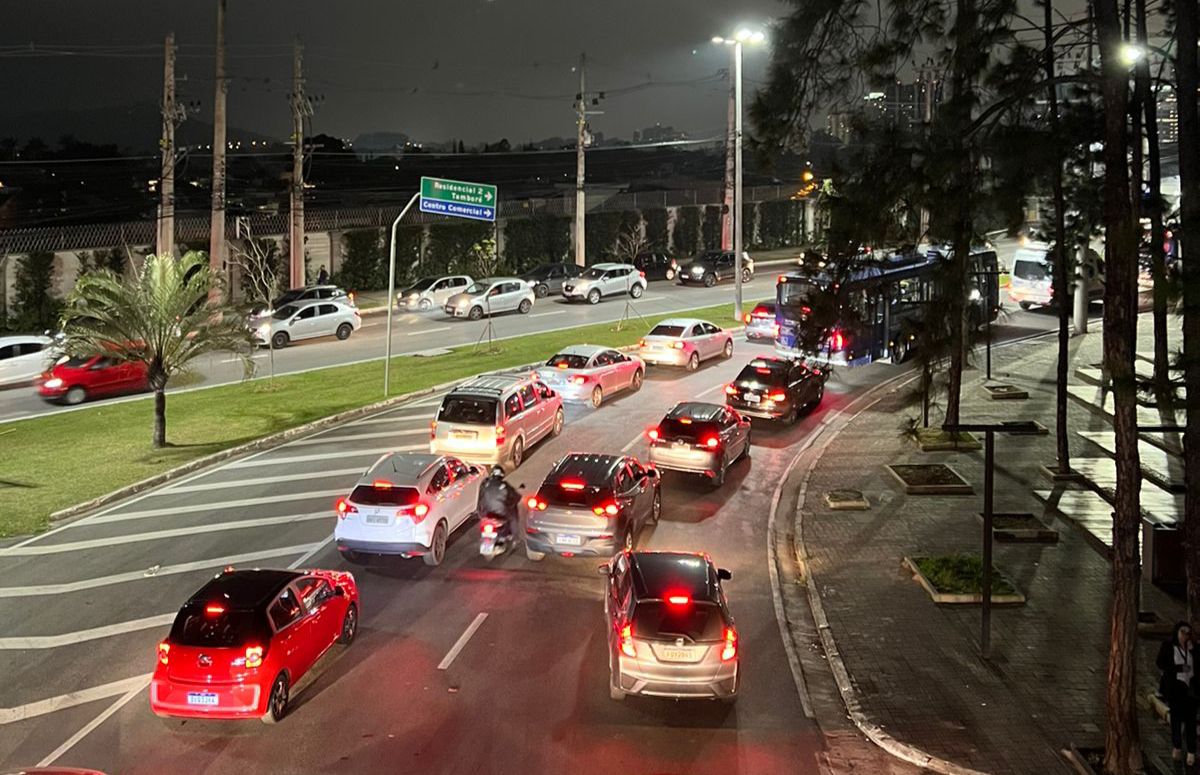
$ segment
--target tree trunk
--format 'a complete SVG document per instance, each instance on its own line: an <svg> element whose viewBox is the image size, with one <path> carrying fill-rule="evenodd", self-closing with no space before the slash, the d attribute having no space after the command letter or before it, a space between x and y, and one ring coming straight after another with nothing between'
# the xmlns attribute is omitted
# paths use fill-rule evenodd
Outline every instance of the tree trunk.
<svg viewBox="0 0 1200 775"><path fill-rule="evenodd" d="M161 448L166 446L166 402L165 389L157 386L154 390L154 417L153 446L157 448Z"/></svg>
<svg viewBox="0 0 1200 775"><path fill-rule="evenodd" d="M1167 322L1168 291L1165 264L1164 242L1165 238L1161 186L1161 167L1157 120L1157 88L1151 96L1149 58L1143 57L1137 69L1137 84L1143 109L1149 167L1149 186L1151 233L1149 250L1153 292L1154 370L1154 390L1160 405L1171 400ZM1144 49L1148 47L1146 0L1136 0L1138 44Z"/></svg>
<svg viewBox="0 0 1200 775"><path fill-rule="evenodd" d="M1136 705L1136 633L1140 591L1138 543L1140 523L1139 493L1140 481L1134 364L1136 333L1136 291L1137 253L1127 161L1128 69L1120 60L1122 36L1116 0L1095 0L1103 76L1104 132L1104 198L1106 270L1103 341L1105 369L1112 381L1116 474L1113 522L1111 623L1106 696L1104 772L1110 775L1129 775L1143 769Z"/></svg>
<svg viewBox="0 0 1200 775"><path fill-rule="evenodd" d="M1200 617L1200 144L1200 118L1197 114L1198 63L1197 54L1199 12L1195 2L1176 3L1178 124L1181 189L1181 228L1183 296L1183 364L1185 389L1186 425L1184 444L1185 513L1184 520L1188 611L1191 622Z"/></svg>
<svg viewBox="0 0 1200 775"><path fill-rule="evenodd" d="M1071 311L1067 303L1069 285L1071 281L1066 241L1062 146L1059 140L1057 88L1054 82L1055 63L1052 14L1053 0L1044 0L1044 65L1048 88L1049 119L1052 141L1055 145L1052 178L1055 227L1053 265L1054 271L1053 290L1058 316L1058 348L1056 370L1056 409L1055 414L1057 471L1063 475L1071 472L1068 418L1068 402L1070 315Z"/></svg>

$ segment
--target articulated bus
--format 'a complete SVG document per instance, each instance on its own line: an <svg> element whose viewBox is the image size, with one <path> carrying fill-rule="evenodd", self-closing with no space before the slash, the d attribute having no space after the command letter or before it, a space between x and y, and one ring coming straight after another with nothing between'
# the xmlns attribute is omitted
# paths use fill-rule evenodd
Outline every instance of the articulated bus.
<svg viewBox="0 0 1200 775"><path fill-rule="evenodd" d="M776 351L780 356L795 358L806 357L824 363L848 366L860 366L885 357L898 364L906 358L914 345L910 334L901 332L905 321L920 321L927 305L941 303L943 296L937 274L939 264L947 260L951 252L949 248L937 247L892 254L854 273L839 285L825 272L800 269L779 276L776 291ZM968 315L970 324L975 328L996 319L999 307L998 263L996 253L988 247L973 249L968 270ZM833 321L820 353L803 352L804 330L813 306L814 294L838 294L838 309L847 310L843 318Z"/></svg>

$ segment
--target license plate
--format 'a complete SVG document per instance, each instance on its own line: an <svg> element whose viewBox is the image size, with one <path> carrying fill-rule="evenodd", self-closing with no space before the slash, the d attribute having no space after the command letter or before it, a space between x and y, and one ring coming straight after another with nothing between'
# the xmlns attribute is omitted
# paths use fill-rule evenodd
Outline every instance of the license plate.
<svg viewBox="0 0 1200 775"><path fill-rule="evenodd" d="M478 437L478 433L474 431L453 430L451 433L451 438L462 439L475 439Z"/></svg>
<svg viewBox="0 0 1200 775"><path fill-rule="evenodd" d="M666 661L686 662L695 661L696 656L692 649L684 647L667 647L662 649L662 659Z"/></svg>
<svg viewBox="0 0 1200 775"><path fill-rule="evenodd" d="M760 396L753 394L748 394L744 396L745 400L749 403L757 404L760 403Z"/></svg>
<svg viewBox="0 0 1200 775"><path fill-rule="evenodd" d="M385 525L389 523L389 516L385 514L364 514L364 524L371 525Z"/></svg>
<svg viewBox="0 0 1200 775"><path fill-rule="evenodd" d="M582 537L575 535L564 535L560 534L555 536L555 544L575 546L580 546L582 543Z"/></svg>
<svg viewBox="0 0 1200 775"><path fill-rule="evenodd" d="M212 706L218 705L218 695L214 693L189 692L187 695L187 702L189 705Z"/></svg>

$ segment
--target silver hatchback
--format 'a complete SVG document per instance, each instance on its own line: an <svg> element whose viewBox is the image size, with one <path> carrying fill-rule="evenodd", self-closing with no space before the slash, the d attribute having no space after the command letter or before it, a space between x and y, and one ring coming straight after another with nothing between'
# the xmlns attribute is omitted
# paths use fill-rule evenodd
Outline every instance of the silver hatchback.
<svg viewBox="0 0 1200 775"><path fill-rule="evenodd" d="M605 579L604 608L607 633L611 699L620 700L631 694L679 699L703 698L734 702L740 687L740 642L721 583L732 578L728 571L716 568L706 553L623 551L599 569Z"/></svg>

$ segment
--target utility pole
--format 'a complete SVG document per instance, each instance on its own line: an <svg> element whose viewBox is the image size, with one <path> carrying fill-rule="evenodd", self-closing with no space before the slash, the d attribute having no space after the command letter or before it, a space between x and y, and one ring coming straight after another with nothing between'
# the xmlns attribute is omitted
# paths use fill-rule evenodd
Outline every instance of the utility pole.
<svg viewBox="0 0 1200 775"><path fill-rule="evenodd" d="M734 187L735 167L734 151L735 141L735 121L736 99L732 73L730 73L730 89L727 116L726 152L723 191L723 204L721 246L722 250L733 250Z"/></svg>
<svg viewBox="0 0 1200 775"><path fill-rule="evenodd" d="M223 276L225 269L226 158L226 100L228 85L225 70L225 15L227 0L217 0L216 61L213 123L214 129L212 148L213 158L210 245L210 269L215 276Z"/></svg>
<svg viewBox="0 0 1200 775"><path fill-rule="evenodd" d="M575 263L581 267L586 266L585 225L586 202L584 185L585 181L585 148L587 133L587 100L585 74L586 55L581 53L579 67L579 91L576 102L577 126L575 221Z"/></svg>
<svg viewBox="0 0 1200 775"><path fill-rule="evenodd" d="M176 103L176 84L175 69L176 53L175 36L173 32L167 34L164 51L164 76L162 106L161 173L159 183L160 200L156 236L156 255L175 255L175 173L176 161L175 132L177 124L183 120L185 115L184 108Z"/></svg>
<svg viewBox="0 0 1200 775"><path fill-rule="evenodd" d="M735 109L734 210L733 222L734 226L733 238L735 285L734 318L737 322L742 320L743 292L742 286L743 260L743 174L742 153L743 131L742 86L742 42L740 38L733 47L733 72Z"/></svg>
<svg viewBox="0 0 1200 775"><path fill-rule="evenodd" d="M304 85L302 61L303 48L297 37L294 45L293 68L293 87L291 97L291 105L293 124L292 140L293 146L293 165L290 192L290 222L289 237L290 259L290 288L304 287L306 281L304 242L305 231L303 166L304 162L304 122L311 114L311 107L304 92Z"/></svg>

